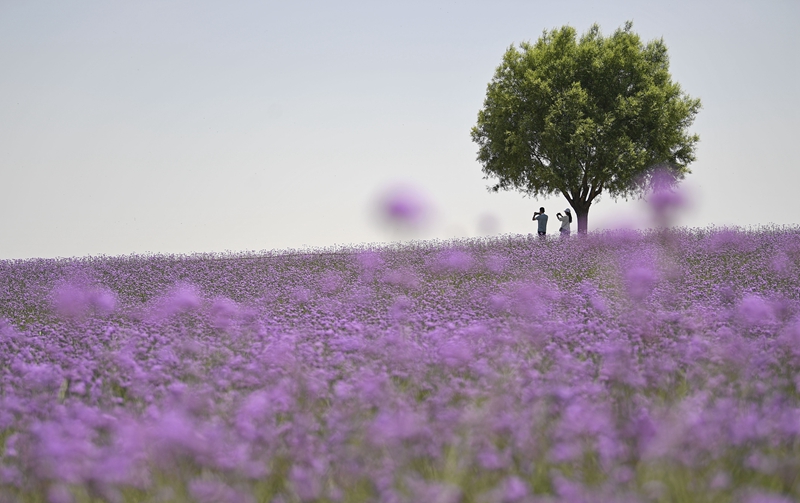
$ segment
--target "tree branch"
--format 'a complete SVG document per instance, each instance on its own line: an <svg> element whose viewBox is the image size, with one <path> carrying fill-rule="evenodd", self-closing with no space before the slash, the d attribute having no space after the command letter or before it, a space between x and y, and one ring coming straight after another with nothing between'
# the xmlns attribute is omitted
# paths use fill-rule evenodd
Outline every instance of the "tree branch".
<svg viewBox="0 0 800 503"><path fill-rule="evenodd" d="M589 190L588 181L588 169L584 163L583 168L583 174L580 188L579 197L580 201L585 201Z"/></svg>
<svg viewBox="0 0 800 503"><path fill-rule="evenodd" d="M590 202L594 200L602 191L603 190L603 186L602 182L601 182L592 188L588 198L587 202Z"/></svg>
<svg viewBox="0 0 800 503"><path fill-rule="evenodd" d="M571 195L570 191L565 190L561 190L562 195L564 196L570 205L574 207L574 202L575 198Z"/></svg>

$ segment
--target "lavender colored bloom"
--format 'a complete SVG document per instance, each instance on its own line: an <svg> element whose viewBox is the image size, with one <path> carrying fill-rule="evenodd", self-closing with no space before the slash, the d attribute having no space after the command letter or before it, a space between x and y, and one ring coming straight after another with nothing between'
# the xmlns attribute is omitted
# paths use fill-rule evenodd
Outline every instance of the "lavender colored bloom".
<svg viewBox="0 0 800 503"><path fill-rule="evenodd" d="M62 316L73 318L80 318L86 316L92 311L100 315L108 315L116 309L117 298L114 293L104 288L90 287L79 283L65 283L53 290L52 297L52 302L56 312Z"/></svg>
<svg viewBox="0 0 800 503"><path fill-rule="evenodd" d="M211 322L212 326L222 329L230 327L238 314L238 306L232 300L225 298L219 298L214 300L210 308L211 316Z"/></svg>
<svg viewBox="0 0 800 503"><path fill-rule="evenodd" d="M153 444L155 460L165 466L177 461L184 457L191 458L203 454L208 446L207 440L198 429L193 419L184 411L177 409L160 414L150 426L149 441Z"/></svg>
<svg viewBox="0 0 800 503"><path fill-rule="evenodd" d="M685 197L681 193L666 187L660 187L653 191L653 192L647 200L657 214L662 214L674 208L679 208L685 204Z"/></svg>
<svg viewBox="0 0 800 503"><path fill-rule="evenodd" d="M780 273L788 273L791 268L792 262L788 255L783 251L778 251L773 257L770 263L771 266L774 271Z"/></svg>
<svg viewBox="0 0 800 503"><path fill-rule="evenodd" d="M673 172L667 168L660 168L655 170L651 177L650 182L651 191L646 200L653 212L655 223L660 226L669 226L679 210L686 206L688 202L685 193L677 188L676 189L678 180Z"/></svg>
<svg viewBox="0 0 800 503"><path fill-rule="evenodd" d="M399 296L392 304L389 309L389 313L392 319L399 321L405 321L409 319L409 311L412 306L411 300L404 296Z"/></svg>
<svg viewBox="0 0 800 503"><path fill-rule="evenodd" d="M433 265L433 269L439 272L460 272L462 273L467 271L473 266L473 260L469 253L455 249L447 250L440 254Z"/></svg>
<svg viewBox="0 0 800 503"><path fill-rule="evenodd" d="M138 498L155 501L440 501L618 501L681 500L690 486L699 499L777 500L800 498L795 481L800 455L800 313L799 288L800 232L790 228L597 232L576 240L532 241L518 236L313 251L182 256L106 257L64 260L0 261L0 491L26 501Z"/></svg>
<svg viewBox="0 0 800 503"><path fill-rule="evenodd" d="M747 295L742 300L738 307L739 313L745 322L751 326L764 324L774 321L774 313L771 307L765 300L758 296L754 295Z"/></svg>
<svg viewBox="0 0 800 503"><path fill-rule="evenodd" d="M296 287L291 293L291 297L293 301L299 304L306 304L311 301L312 296L312 292L308 288L302 287Z"/></svg>
<svg viewBox="0 0 800 503"><path fill-rule="evenodd" d="M658 279L657 273L650 268L644 267L636 267L626 272L625 276L626 280L628 293L633 300L638 301L644 300L653 290Z"/></svg>
<svg viewBox="0 0 800 503"><path fill-rule="evenodd" d="M474 356L473 350L469 341L453 339L444 343L439 349L439 357L444 365L454 368L465 367L473 360Z"/></svg>
<svg viewBox="0 0 800 503"><path fill-rule="evenodd" d="M322 494L322 484L320 475L316 474L312 469L296 465L292 467L289 477L294 491L298 496L301 501L313 501L318 499Z"/></svg>
<svg viewBox="0 0 800 503"><path fill-rule="evenodd" d="M369 432L371 440L377 445L389 447L397 446L400 442L411 439L420 434L422 431L418 416L411 411L405 410L398 410L396 411L380 411L372 422Z"/></svg>
<svg viewBox="0 0 800 503"><path fill-rule="evenodd" d="M519 501L528 495L528 487L519 477L511 476L506 479L503 483L503 502L514 502Z"/></svg>
<svg viewBox="0 0 800 503"><path fill-rule="evenodd" d="M407 185L395 185L385 190L380 199L380 208L387 222L414 227L418 227L424 224L430 214L431 208L431 204L423 194L417 188Z"/></svg>
<svg viewBox="0 0 800 503"><path fill-rule="evenodd" d="M112 291L104 290L96 290L91 292L89 296L89 302L96 310L100 314L106 315L111 313L115 310L117 303L117 297Z"/></svg>
<svg viewBox="0 0 800 503"><path fill-rule="evenodd" d="M502 273L508 265L508 258L498 254L489 254L485 259L486 268L493 273L498 274Z"/></svg>
<svg viewBox="0 0 800 503"><path fill-rule="evenodd" d="M89 307L89 299L87 293L76 285L66 284L58 288L54 293L54 299L53 301L55 309L62 315L69 316L81 316L85 314Z"/></svg>
<svg viewBox="0 0 800 503"><path fill-rule="evenodd" d="M200 294L195 286L187 284L181 284L172 289L161 301L159 306L155 311L156 317L163 318L178 314L192 311L198 309L201 304Z"/></svg>

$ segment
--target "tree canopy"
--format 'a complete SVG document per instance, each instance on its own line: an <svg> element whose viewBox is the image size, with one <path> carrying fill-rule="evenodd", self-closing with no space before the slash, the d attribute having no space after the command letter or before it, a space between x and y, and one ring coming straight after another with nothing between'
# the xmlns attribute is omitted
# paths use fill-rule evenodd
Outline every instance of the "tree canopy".
<svg viewBox="0 0 800 503"><path fill-rule="evenodd" d="M695 160L695 147L700 137L687 131L701 107L700 100L687 95L671 78L666 44L660 39L643 43L629 22L605 38L596 24L578 39L575 28L567 26L544 32L535 44L524 42L508 49L488 86L484 106L472 131L472 139L479 145L478 158L486 178L497 180L490 190L517 190L531 196L546 196L561 192L575 211L579 232L587 232L589 207L603 191L614 198L641 195L647 184L654 165L668 166L677 181L689 172L688 165Z"/></svg>

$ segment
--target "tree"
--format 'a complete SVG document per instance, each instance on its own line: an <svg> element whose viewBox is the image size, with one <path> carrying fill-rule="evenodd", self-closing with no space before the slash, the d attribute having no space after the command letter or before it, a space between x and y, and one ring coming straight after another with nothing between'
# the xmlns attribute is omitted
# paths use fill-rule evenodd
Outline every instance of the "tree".
<svg viewBox="0 0 800 503"><path fill-rule="evenodd" d="M479 145L478 158L486 179L497 179L490 191L515 189L533 197L562 193L576 213L579 233L587 232L589 208L603 191L615 198L641 196L648 185L654 166L669 166L676 181L688 173L699 137L687 131L701 107L700 100L689 97L670 76L667 49L662 38L643 44L629 22L608 37L604 37L596 24L578 39L574 28L567 26L544 33L535 44L525 43L509 47L488 86L483 108L471 133L473 141Z"/></svg>

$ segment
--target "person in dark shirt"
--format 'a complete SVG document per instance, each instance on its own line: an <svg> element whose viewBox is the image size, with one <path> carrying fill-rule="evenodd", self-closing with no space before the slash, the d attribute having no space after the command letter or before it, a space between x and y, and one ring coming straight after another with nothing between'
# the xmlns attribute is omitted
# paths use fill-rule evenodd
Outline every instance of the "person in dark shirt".
<svg viewBox="0 0 800 503"><path fill-rule="evenodd" d="M541 207L539 211L534 213L532 220L538 220L538 236L546 236L546 229L548 217L545 213L544 207Z"/></svg>

